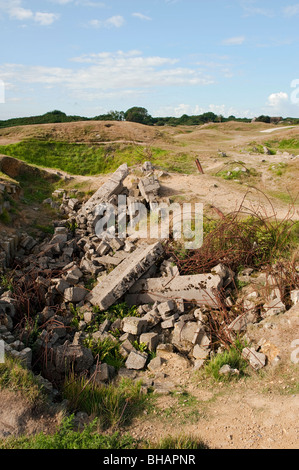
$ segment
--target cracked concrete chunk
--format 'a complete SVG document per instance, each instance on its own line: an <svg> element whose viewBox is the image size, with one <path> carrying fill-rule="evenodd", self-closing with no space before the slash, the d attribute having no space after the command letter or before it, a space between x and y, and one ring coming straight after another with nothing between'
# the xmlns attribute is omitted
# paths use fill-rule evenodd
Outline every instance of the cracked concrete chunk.
<svg viewBox="0 0 299 470"><path fill-rule="evenodd" d="M163 254L163 248L160 242L149 245L141 245L130 255L124 260L99 283L90 293L87 297L87 300L93 304L98 306L102 311L108 308L124 295L130 288L156 261Z"/></svg>
<svg viewBox="0 0 299 470"><path fill-rule="evenodd" d="M217 274L199 274L197 275L192 275L172 277L141 279L134 283L126 296L126 300L129 305L136 305L150 303L157 301L175 300L180 299L196 303L198 305L205 305L213 307L218 307L217 296L217 292L222 286L223 278Z"/></svg>
<svg viewBox="0 0 299 470"><path fill-rule="evenodd" d="M71 287L64 290L64 297L65 301L69 302L78 303L85 299L86 295L88 294L88 290L82 287Z"/></svg>
<svg viewBox="0 0 299 470"><path fill-rule="evenodd" d="M141 318L137 317L125 317L123 320L123 324L122 329L125 333L129 333L133 335L139 335L145 331L147 327L147 321Z"/></svg>
<svg viewBox="0 0 299 470"><path fill-rule="evenodd" d="M139 370L144 368L147 360L148 355L145 353L140 352L135 350L132 350L129 355L126 361L125 365L127 369L130 369Z"/></svg>
<svg viewBox="0 0 299 470"><path fill-rule="evenodd" d="M257 352L253 347L251 348L247 347L242 350L242 355L244 358L249 360L251 366L256 370L260 369L266 365L266 355L262 353Z"/></svg>

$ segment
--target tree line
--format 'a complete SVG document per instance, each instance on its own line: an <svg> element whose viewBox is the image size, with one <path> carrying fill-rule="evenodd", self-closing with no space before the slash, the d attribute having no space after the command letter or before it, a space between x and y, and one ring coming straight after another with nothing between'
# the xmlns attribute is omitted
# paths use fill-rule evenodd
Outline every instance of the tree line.
<svg viewBox="0 0 299 470"><path fill-rule="evenodd" d="M59 123L81 121L92 121L96 120L103 121L128 121L153 126L153 125L160 126L168 125L172 126L185 125L201 125L207 123L215 123L231 121L246 122L251 122L252 120L248 118L238 118L232 115L226 118L221 115L217 115L212 112L208 112L198 115L190 115L184 114L180 117L152 117L145 108L136 106L130 108L126 111L120 111L112 110L107 113L90 118L74 115L66 115L63 111L56 110L37 116L14 118L6 120L0 120L0 128L36 124ZM271 123L271 117L262 115L254 119L257 122ZM294 124L299 124L299 119L295 118L286 118L282 121Z"/></svg>

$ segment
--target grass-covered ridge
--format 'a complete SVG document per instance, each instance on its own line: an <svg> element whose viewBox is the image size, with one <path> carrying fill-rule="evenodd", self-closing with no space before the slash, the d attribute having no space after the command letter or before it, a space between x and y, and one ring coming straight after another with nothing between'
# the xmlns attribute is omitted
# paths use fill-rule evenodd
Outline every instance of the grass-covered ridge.
<svg viewBox="0 0 299 470"><path fill-rule="evenodd" d="M13 144L0 146L0 153L15 157L28 163L42 167L61 170L74 175L93 175L112 172L116 170L121 164L126 163L130 166L141 163L150 158L153 163L166 169L181 172L187 172L193 169L192 162L193 158L186 154L177 154L175 155L160 148L151 147L150 149L130 144L112 143L109 145L96 145L72 143L59 141L42 141L35 139L26 139L21 142Z"/></svg>

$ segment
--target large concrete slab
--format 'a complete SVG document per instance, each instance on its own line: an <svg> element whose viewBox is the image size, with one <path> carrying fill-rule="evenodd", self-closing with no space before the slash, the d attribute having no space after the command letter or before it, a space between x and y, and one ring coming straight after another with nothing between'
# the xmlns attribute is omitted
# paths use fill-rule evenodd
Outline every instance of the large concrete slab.
<svg viewBox="0 0 299 470"><path fill-rule="evenodd" d="M127 164L123 164L113 173L106 183L104 183L82 207L80 211L83 215L87 215L93 211L98 204L105 202L107 202L112 195L118 195L122 192L123 188L123 182L128 174L128 169Z"/></svg>
<svg viewBox="0 0 299 470"><path fill-rule="evenodd" d="M130 305L137 305L141 304L152 303L156 301L163 302L167 300L181 300L195 303L198 305L207 305L213 307L217 307L217 294L223 283L223 279L221 275L209 273L210 274L203 274L184 276L152 278L139 280L131 287L126 296L126 302Z"/></svg>
<svg viewBox="0 0 299 470"><path fill-rule="evenodd" d="M156 262L163 252L163 248L160 242L149 245L141 245L104 278L89 294L86 299L94 305L97 305L102 310L107 309L123 296L138 279Z"/></svg>

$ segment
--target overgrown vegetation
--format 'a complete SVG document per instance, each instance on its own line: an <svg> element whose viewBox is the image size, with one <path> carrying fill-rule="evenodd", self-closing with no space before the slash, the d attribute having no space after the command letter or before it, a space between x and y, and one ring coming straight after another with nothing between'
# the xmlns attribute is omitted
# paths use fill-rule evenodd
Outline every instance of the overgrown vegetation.
<svg viewBox="0 0 299 470"><path fill-rule="evenodd" d="M54 434L39 433L33 436L12 437L6 440L0 441L0 449L47 449L51 450L56 449L116 449L133 449L137 447L138 441L133 438L128 434L122 435L118 432L111 434L102 434L97 432L97 420L93 420L90 424L86 425L82 431L74 430L74 415L65 418Z"/></svg>
<svg viewBox="0 0 299 470"><path fill-rule="evenodd" d="M109 320L112 323L118 319L122 319L126 317L139 317L140 315L137 310L138 310L136 306L130 306L125 303L127 302L123 302L118 304L113 305L106 310L102 311L96 306L93 307L94 318L90 323L87 329L88 332L93 332L98 331L99 327L105 320Z"/></svg>
<svg viewBox="0 0 299 470"><path fill-rule="evenodd" d="M270 265L282 258L288 258L299 243L298 222L292 220L292 206L284 220L278 220L273 207L273 214L265 213L262 206L256 209L246 208L246 196L237 211L221 217L213 230L206 234L200 249L186 251L182 249L181 245L170 242L168 246L168 253L173 256L181 274L192 274L208 272L215 264L222 263L236 272L242 267L258 268L264 265ZM267 199L271 208L271 202Z"/></svg>
<svg viewBox="0 0 299 470"><path fill-rule="evenodd" d="M146 409L152 396L143 392L141 386L141 382L135 383L128 379L122 379L117 386L112 384L104 385L99 385L91 378L89 380L83 376L78 378L71 373L64 383L63 391L63 395L69 402L69 408L71 412L82 411L99 418L99 422L102 429L115 428L127 425L130 423L133 417L138 415Z"/></svg>
<svg viewBox="0 0 299 470"><path fill-rule="evenodd" d="M93 420L90 424L86 424L83 430L79 431L75 429L74 415L71 415L63 420L61 424L53 434L46 434L42 432L32 436L11 437L4 440L0 441L0 449L33 449L37 450L42 449L56 450L83 449L97 449L95 450L106 449L116 450L125 449L184 449L188 450L205 449L209 448L202 440L190 435L181 434L177 436L168 436L156 442L144 441L134 438L128 433L123 434L118 431L111 434L105 434L98 432L98 426L97 419Z"/></svg>
<svg viewBox="0 0 299 470"><path fill-rule="evenodd" d="M205 374L209 377L211 377L217 381L221 380L226 381L230 380L244 376L246 370L248 366L248 362L242 357L242 349L246 346L245 342L244 344L238 339L230 348L222 352L217 354L209 360L204 369ZM237 369L240 373L237 375L226 375L219 374L220 369L227 364L233 369Z"/></svg>
<svg viewBox="0 0 299 470"><path fill-rule="evenodd" d="M34 404L41 403L45 398L37 381L33 373L21 364L17 359L10 357L6 354L5 362L0 364L0 388L21 393L30 403Z"/></svg>
<svg viewBox="0 0 299 470"><path fill-rule="evenodd" d="M150 158L155 165L160 166L170 171L189 172L193 171L193 159L186 153L174 154L160 148L154 147L149 148L131 144L114 143L107 146L99 143L92 145L81 143L75 143L52 141L43 141L35 139L28 139L15 144L0 146L0 152L17 158L33 165L65 171L70 174L81 175L91 175L104 174L116 170L121 164L126 163L130 166L142 163L146 159Z"/></svg>
<svg viewBox="0 0 299 470"><path fill-rule="evenodd" d="M98 359L99 362L104 362L112 366L117 369L123 366L125 361L123 357L120 353L120 343L108 337L102 340L100 339L96 340L91 337L87 337L83 342L84 346L90 349L94 357Z"/></svg>

